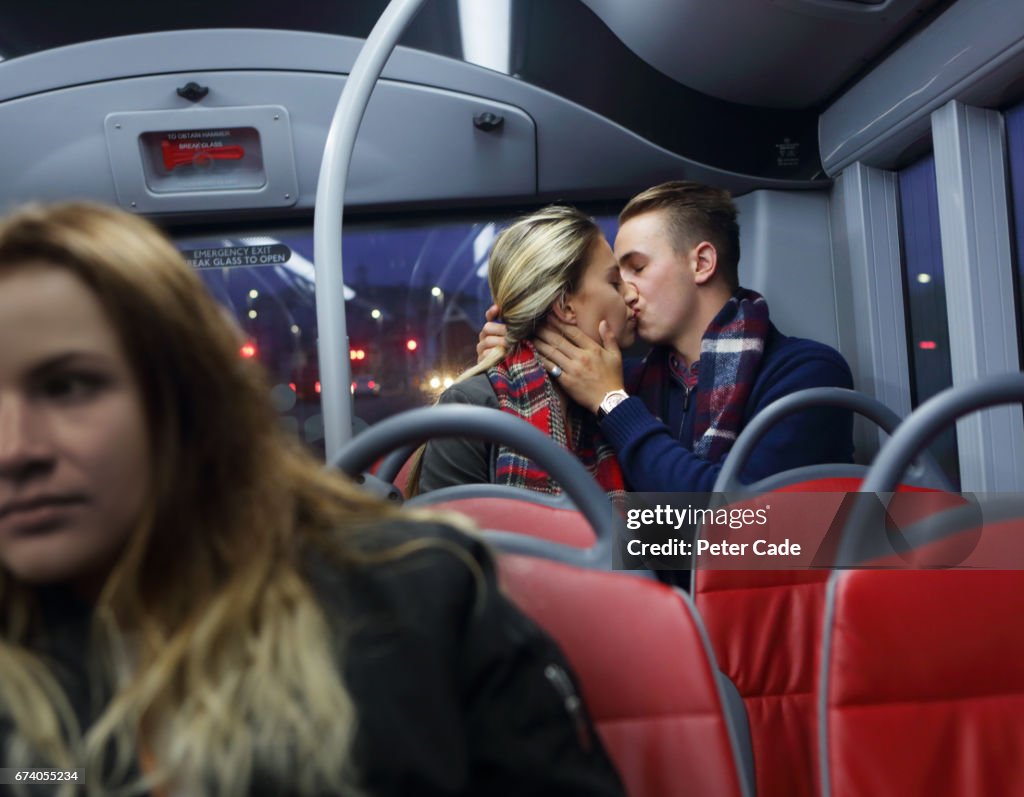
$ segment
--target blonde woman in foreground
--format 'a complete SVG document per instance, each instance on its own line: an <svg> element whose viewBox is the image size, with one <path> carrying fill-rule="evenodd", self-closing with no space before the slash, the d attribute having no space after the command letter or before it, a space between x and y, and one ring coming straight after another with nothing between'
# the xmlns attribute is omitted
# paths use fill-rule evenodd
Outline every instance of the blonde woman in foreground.
<svg viewBox="0 0 1024 797"><path fill-rule="evenodd" d="M5 767L81 769L85 778L56 788L28 785L25 794L282 795L621 795L621 785L590 725L565 709L563 660L553 643L498 593L491 559L479 543L453 528L379 504L321 466L277 426L258 367L238 355L238 340L215 303L166 238L141 219L96 205L30 207L0 222L0 712L0 753Z"/></svg>
<svg viewBox="0 0 1024 797"><path fill-rule="evenodd" d="M463 403L497 408L526 420L578 457L613 500L624 497L625 484L614 451L601 437L594 414L571 401L558 385L558 371L548 372L539 359L532 339L549 316L576 327L593 340L601 341L600 324L605 319L610 333L624 349L634 342L636 325L631 305L637 300L636 290L621 280L616 258L595 220L571 206L551 205L516 221L498 236L488 262L488 278L494 304L500 307L505 333L504 345L490 350L478 364L461 375L441 397L440 403ZM411 475L413 491L425 492L449 485L493 482L554 494L561 489L533 462L509 448L469 439L447 439L428 442Z"/></svg>

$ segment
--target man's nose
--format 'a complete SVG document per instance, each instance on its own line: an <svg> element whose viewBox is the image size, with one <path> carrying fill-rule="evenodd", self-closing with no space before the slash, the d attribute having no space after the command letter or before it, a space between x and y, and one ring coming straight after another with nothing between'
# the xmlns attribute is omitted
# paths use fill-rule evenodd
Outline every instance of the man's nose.
<svg viewBox="0 0 1024 797"><path fill-rule="evenodd" d="M0 478L18 479L23 478L25 474L48 465L52 457L52 452L42 422L37 413L21 396L0 396Z"/></svg>
<svg viewBox="0 0 1024 797"><path fill-rule="evenodd" d="M623 279L623 294L626 304L631 307L639 300L639 294L638 290L634 284L628 280Z"/></svg>

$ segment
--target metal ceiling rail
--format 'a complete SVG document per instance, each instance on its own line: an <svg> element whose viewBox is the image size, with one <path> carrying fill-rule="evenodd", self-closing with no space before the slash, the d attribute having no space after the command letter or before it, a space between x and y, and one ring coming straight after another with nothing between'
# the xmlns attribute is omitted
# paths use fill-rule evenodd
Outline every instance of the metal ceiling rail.
<svg viewBox="0 0 1024 797"><path fill-rule="evenodd" d="M372 30L361 50L346 81L330 125L318 180L314 213L314 259L316 271L316 307L322 408L327 461L331 461L352 435L351 369L349 360L342 257L344 194L357 134L375 84L398 40L425 0L391 0Z"/></svg>

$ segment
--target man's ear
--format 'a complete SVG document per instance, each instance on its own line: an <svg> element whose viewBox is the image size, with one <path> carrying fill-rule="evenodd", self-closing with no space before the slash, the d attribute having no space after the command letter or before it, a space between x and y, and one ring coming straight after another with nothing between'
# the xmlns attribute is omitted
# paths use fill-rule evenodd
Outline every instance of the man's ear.
<svg viewBox="0 0 1024 797"><path fill-rule="evenodd" d="M694 279L697 284L705 284L709 282L717 272L717 251L713 244L707 241L703 241L694 248L693 252L696 259L694 271Z"/></svg>

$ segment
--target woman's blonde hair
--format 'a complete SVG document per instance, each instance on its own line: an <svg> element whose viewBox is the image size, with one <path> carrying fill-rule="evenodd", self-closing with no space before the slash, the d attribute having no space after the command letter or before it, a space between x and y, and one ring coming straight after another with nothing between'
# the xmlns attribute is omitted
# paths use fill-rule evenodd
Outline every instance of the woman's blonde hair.
<svg viewBox="0 0 1024 797"><path fill-rule="evenodd" d="M34 592L0 569L0 713L13 721L12 751L30 760L85 768L93 793L109 793L97 778L113 764L114 774L128 772L143 745L158 765L141 787L182 784L205 793L243 795L254 777L267 777L305 795L350 787L350 751L355 725L354 705L342 681L334 634L301 573L300 554L318 542L345 559L345 534L396 512L365 496L340 477L329 473L278 425L260 368L239 356L237 338L218 306L170 242L148 222L116 210L85 203L27 208L0 222L0 272L37 263L64 268L82 280L100 300L137 378L147 418L152 467L147 507L104 587L95 608L95 660L113 698L91 726L80 730L53 672L33 650L38 615Z"/></svg>
<svg viewBox="0 0 1024 797"><path fill-rule="evenodd" d="M485 358L460 374L454 381L458 383L489 369L501 361L513 347L532 338L554 306L563 303L579 289L590 255L603 233L595 220L572 206L553 204L518 219L500 233L496 239L488 261L488 281L493 303L498 306L506 329L505 346L492 348ZM414 455L405 491L410 495L418 492L424 447L420 447Z"/></svg>
<svg viewBox="0 0 1024 797"><path fill-rule="evenodd" d="M493 301L500 309L502 320L506 327L506 350L496 349L486 363L480 363L460 376L460 380L485 370L504 357L507 350L518 343L530 339L555 305L563 302L578 290L592 249L602 234L597 222L576 208L562 205L550 205L536 212L516 220L497 237L488 262L488 280Z"/></svg>

